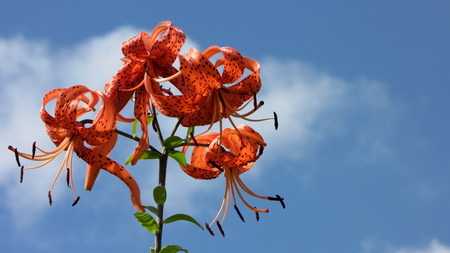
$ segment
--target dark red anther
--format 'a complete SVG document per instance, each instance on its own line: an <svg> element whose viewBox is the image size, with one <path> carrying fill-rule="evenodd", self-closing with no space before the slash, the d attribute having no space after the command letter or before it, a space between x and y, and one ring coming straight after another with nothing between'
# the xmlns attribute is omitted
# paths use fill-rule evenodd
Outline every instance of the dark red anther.
<svg viewBox="0 0 450 253"><path fill-rule="evenodd" d="M205 226L209 232L212 236L216 236L215 235L208 224L206 222Z"/></svg>
<svg viewBox="0 0 450 253"><path fill-rule="evenodd" d="M75 206L78 202L80 198L80 196L78 196L73 203L72 206Z"/></svg>
<svg viewBox="0 0 450 253"><path fill-rule="evenodd" d="M279 200L283 208L284 210L285 208L284 198L282 198L278 195L275 196L279 199Z"/></svg>
<svg viewBox="0 0 450 253"><path fill-rule="evenodd" d="M256 219L257 223L258 222L260 217L259 216L259 212L255 211ZM256 208L256 207L255 206L255 208Z"/></svg>
<svg viewBox="0 0 450 253"><path fill-rule="evenodd" d="M253 95L254 100L253 98L253 103L255 110L257 109L257 105L256 92L254 92L254 97Z"/></svg>
<svg viewBox="0 0 450 253"><path fill-rule="evenodd" d="M221 232L222 236L225 237L225 234L222 228L220 223L219 222L218 220L217 222L216 222L220 232Z"/></svg>
<svg viewBox="0 0 450 253"><path fill-rule="evenodd" d="M36 158L35 157L36 149L36 142L34 142L32 146L32 159Z"/></svg>
<svg viewBox="0 0 450 253"><path fill-rule="evenodd" d="M51 207L52 203L51 191L48 192L49 204Z"/></svg>
<svg viewBox="0 0 450 253"><path fill-rule="evenodd" d="M237 206L238 205L234 205L234 208L243 222L245 222L245 221L242 215Z"/></svg>
<svg viewBox="0 0 450 253"><path fill-rule="evenodd" d="M69 181L70 183L70 169L68 168L66 168L66 173L67 171L66 178L67 187L71 188L70 185Z"/></svg>
<svg viewBox="0 0 450 253"><path fill-rule="evenodd" d="M281 204L284 210L285 207L285 204L283 200L285 199L283 198L282 198L278 195L277 194L275 199L275 197L269 197L266 199L273 201L279 201Z"/></svg>
<svg viewBox="0 0 450 253"><path fill-rule="evenodd" d="M21 166L20 177L20 183L24 182L23 181L24 170L24 166Z"/></svg>
<svg viewBox="0 0 450 253"><path fill-rule="evenodd" d="M276 131L278 128L278 118L276 112L273 112L274 116L274 125Z"/></svg>
<svg viewBox="0 0 450 253"><path fill-rule="evenodd" d="M21 166L19 159L19 154L17 150L17 148L14 149L16 161L19 167Z"/></svg>

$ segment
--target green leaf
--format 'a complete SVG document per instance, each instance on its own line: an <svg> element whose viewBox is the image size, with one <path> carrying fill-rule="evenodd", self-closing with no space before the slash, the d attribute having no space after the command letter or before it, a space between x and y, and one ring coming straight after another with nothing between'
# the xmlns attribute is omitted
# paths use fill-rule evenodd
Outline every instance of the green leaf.
<svg viewBox="0 0 450 253"><path fill-rule="evenodd" d="M182 220L187 221L193 223L198 226L203 230L205 229L195 220L195 219L188 215L184 214L176 214L166 218L163 222L164 224L168 224L177 221Z"/></svg>
<svg viewBox="0 0 450 253"><path fill-rule="evenodd" d="M144 206L144 208L148 210L156 215L157 215L157 208L153 206Z"/></svg>
<svg viewBox="0 0 450 253"><path fill-rule="evenodd" d="M159 159L160 157L160 153L156 151L146 151L139 159L139 160L150 159ZM132 155L130 155L125 162L125 166L126 165L130 163L131 163L132 157Z"/></svg>
<svg viewBox="0 0 450 253"><path fill-rule="evenodd" d="M132 124L132 129L133 137L137 137L137 127L138 119L135 118Z"/></svg>
<svg viewBox="0 0 450 253"><path fill-rule="evenodd" d="M170 150L169 152L169 156L178 162L180 166L181 166L185 169L187 169L186 157L185 157L184 153L181 152L176 150Z"/></svg>
<svg viewBox="0 0 450 253"><path fill-rule="evenodd" d="M153 117L149 116L147 118L147 125L150 125L153 121Z"/></svg>
<svg viewBox="0 0 450 253"><path fill-rule="evenodd" d="M137 124L139 121L139 120L135 118L132 124L132 129L133 137L136 137L137 135ZM151 124L153 120L153 117L148 116L147 119L147 125Z"/></svg>
<svg viewBox="0 0 450 253"><path fill-rule="evenodd" d="M152 216L147 213L142 212L138 212L134 214L135 217L142 226L149 231L153 233L158 232L159 230L155 220Z"/></svg>
<svg viewBox="0 0 450 253"><path fill-rule="evenodd" d="M150 249L150 253L155 253L155 250L152 246Z"/></svg>
<svg viewBox="0 0 450 253"><path fill-rule="evenodd" d="M158 186L154 188L153 192L153 196L156 204L161 205L159 204L164 204L166 200L167 194L167 193L165 188L161 186Z"/></svg>
<svg viewBox="0 0 450 253"><path fill-rule="evenodd" d="M160 251L160 253L174 253L182 251L188 253L188 251L187 250L180 247L181 246L173 245L167 245L163 247Z"/></svg>
<svg viewBox="0 0 450 253"><path fill-rule="evenodd" d="M178 146L184 142L184 140L177 136L171 136L164 140L163 145L166 149L171 149Z"/></svg>

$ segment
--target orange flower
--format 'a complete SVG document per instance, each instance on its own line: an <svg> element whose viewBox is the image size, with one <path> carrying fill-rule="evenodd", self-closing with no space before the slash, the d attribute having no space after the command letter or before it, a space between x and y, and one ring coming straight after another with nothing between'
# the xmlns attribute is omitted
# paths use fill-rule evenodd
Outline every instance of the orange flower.
<svg viewBox="0 0 450 253"><path fill-rule="evenodd" d="M224 197L218 213L211 223L205 225L213 236L214 234L210 227L216 220L220 231L224 236L224 233L221 227L227 215L231 198L233 199L234 207L240 218L245 221L237 206L235 192L246 206L257 214L257 219L259 219L258 212L268 213L268 209L258 209L250 205L243 197L241 190L254 197L264 199L280 201L284 207L283 199L277 195L277 197L260 196L251 191L243 182L239 177L240 174L252 168L255 162L260 156L266 144L260 134L247 125L240 125L233 129L227 128L221 133L211 133L197 137L191 143L195 142L199 145L193 147L190 163L184 171L193 178L200 179L212 179L218 177L222 172L225 173L226 187ZM189 146L184 146L182 152L186 154ZM223 148L220 144L220 136L222 136L222 142ZM223 215L220 223L218 220L221 215Z"/></svg>
<svg viewBox="0 0 450 253"><path fill-rule="evenodd" d="M256 96L261 87L260 72L260 67L258 62L252 59L244 57L235 49L228 47L223 47L211 46L202 53L193 48L186 54L179 56L180 65L180 69L183 79L182 85L175 85L183 95L164 95L159 84L154 82L147 88L152 95L152 99L158 111L167 116L180 118L183 117L181 124L186 127L210 125L224 118L234 117L249 120L247 117L264 104L262 103L256 104ZM246 105L242 105L252 98L255 102L254 109L246 113L239 113ZM214 64L208 59L221 52L224 56L218 59ZM252 71L249 75L242 79L245 69ZM172 81L171 77L158 80L159 81ZM219 67L224 68L220 74ZM179 78L177 74L173 77Z"/></svg>
<svg viewBox="0 0 450 253"><path fill-rule="evenodd" d="M174 74L178 71L172 65L185 41L185 35L182 30L173 26L171 22L166 21L157 25L150 35L144 32L130 39L122 44L122 51L125 57L123 60L124 65L108 82L105 86L107 96L112 100L116 107L118 112L122 110L134 93L135 97L134 117L139 120L142 132L142 136L140 141L133 154L132 163L134 165L149 147L149 143L147 121L150 95L143 84L145 78L150 72L152 76L169 76Z"/></svg>
<svg viewBox="0 0 450 253"><path fill-rule="evenodd" d="M17 161L20 167L19 156L29 160L43 162L42 164L32 167L24 168L22 167L22 171L41 167L51 162L60 154L64 151L67 151L60 167L52 184L48 195L50 205L52 204L51 193L56 181L63 169L67 169L67 183L72 189L76 199L73 204L74 205L78 202L79 198L76 193L72 173L73 175L72 161L74 152L88 164L87 169L85 186L86 190L91 190L101 168L113 174L123 181L130 189L132 203L139 211L145 211L140 201L140 191L137 184L129 172L119 164L107 157L116 143L117 135L115 132L116 126L116 110L113 103L102 93L98 91L92 91L84 86L79 85L64 89L55 89L47 93L43 99L43 105L41 109L41 117L46 127L47 133L56 146L53 151L47 152L33 145L32 155L20 152L11 146L8 148L15 152ZM87 120L77 121L81 116L91 111L95 111L94 106L98 103L101 98L101 107L93 120ZM54 117L46 111L45 105L56 98ZM42 154L38 155L34 154L37 148ZM82 101L85 105L78 105ZM86 147L85 142L91 146ZM86 124L92 124L87 128Z"/></svg>

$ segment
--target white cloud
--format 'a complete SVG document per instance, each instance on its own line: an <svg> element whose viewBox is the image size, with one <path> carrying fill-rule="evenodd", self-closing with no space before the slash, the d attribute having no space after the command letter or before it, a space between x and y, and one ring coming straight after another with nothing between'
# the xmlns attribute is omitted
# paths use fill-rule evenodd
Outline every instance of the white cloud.
<svg viewBox="0 0 450 253"><path fill-rule="evenodd" d="M367 238L362 241L361 245L363 253L450 253L450 246L440 242L439 240L435 238L429 241L429 243L424 243L417 246L405 246L401 247L395 246L389 243L380 243L375 241Z"/></svg>
<svg viewBox="0 0 450 253"><path fill-rule="evenodd" d="M95 37L72 47L53 50L48 42L36 41L28 41L22 37L7 39L0 39L0 58L9 60L0 62L1 94L1 107L10 109L2 112L1 116L4 123L1 127L0 139L4 147L10 144L24 151L30 150L31 144L34 140L45 150L53 149L52 143L49 142L39 117L39 109L42 97L50 88L67 87L78 84L86 85L92 89L103 89L103 85L120 67L120 46L122 42L139 33L137 29L129 27L122 27L108 34ZM259 98L267 103L253 118L264 118L272 116L272 111L276 111L279 117L280 127L278 131L273 131L273 123L268 121L254 127L264 135L273 152L267 154L273 158L286 157L293 159L300 159L326 137L349 131L350 126L345 122L347 115L359 110L369 115L375 115L390 106L389 98L383 85L372 81L362 80L351 82L326 74L307 64L297 61L283 61L273 58L268 58L261 61L262 68L263 90ZM29 224L40 219L47 209L47 192L59 164L54 164L33 172L27 171L22 186L17 183L19 175L12 151L7 151L0 179L0 189L5 192L5 202L17 224ZM204 193L207 188L223 194L222 184L213 184L208 181L186 180L182 172L178 174L171 172L170 184L178 186L181 191L170 192L174 203L180 204L190 211L198 209L192 199ZM373 152L390 153L384 141L373 134L377 127L370 129L358 128L361 145L373 147ZM199 47L189 39L184 48L184 52L193 47ZM54 192L53 199L68 193L67 189ZM81 190L83 173L77 173L78 190ZM147 193L153 186L147 184L142 191ZM258 175L257 169L253 175Z"/></svg>
<svg viewBox="0 0 450 253"><path fill-rule="evenodd" d="M405 247L397 249L395 249L389 252L396 253L450 253L450 246L448 246L442 243L438 240L436 239L432 239L428 246L420 247Z"/></svg>
<svg viewBox="0 0 450 253"><path fill-rule="evenodd" d="M393 112L392 104L385 86L379 82L363 79L352 81L347 81L335 76L330 75L310 65L297 60L284 61L273 58L266 58L261 61L261 76L264 84L258 99L266 101L266 103L254 118L264 118L270 116L272 111L277 111L279 122L279 130L274 132L271 121L254 127L264 135L269 145L277 145L273 158L287 157L294 159L300 159L316 147L319 142L327 137L351 134L351 138L357 138L354 143L358 146L351 156L360 158L358 160L375 160L390 155L391 151L386 142L389 134L390 118Z"/></svg>

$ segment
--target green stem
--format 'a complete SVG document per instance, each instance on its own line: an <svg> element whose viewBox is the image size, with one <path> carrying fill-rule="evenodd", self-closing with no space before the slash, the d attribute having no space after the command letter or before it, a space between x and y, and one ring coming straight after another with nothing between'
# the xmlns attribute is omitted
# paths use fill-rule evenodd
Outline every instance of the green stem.
<svg viewBox="0 0 450 253"><path fill-rule="evenodd" d="M155 109L153 105L151 107L151 112L154 117L152 124L157 134L160 144L163 149L162 150L161 156L159 160L159 174L158 185L165 188L166 180L166 176L168 157L168 151L164 148L163 144L164 140L160 127L157 117L155 113ZM155 233L155 253L159 253L162 247L163 220L164 203L157 205L157 213L155 218L158 228L158 232Z"/></svg>
<svg viewBox="0 0 450 253"><path fill-rule="evenodd" d="M155 253L159 253L162 247L163 220L164 204L164 203L160 204L158 204L157 207L156 222L159 230L155 234ZM160 158L159 169L159 179L158 186L165 187L166 180L166 176L168 157L168 152L164 149Z"/></svg>

